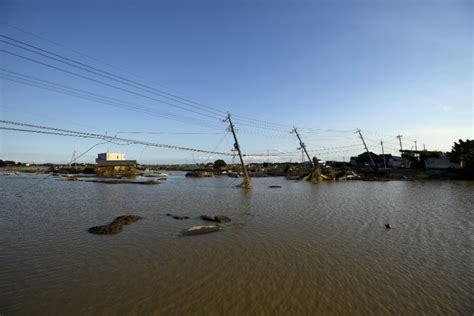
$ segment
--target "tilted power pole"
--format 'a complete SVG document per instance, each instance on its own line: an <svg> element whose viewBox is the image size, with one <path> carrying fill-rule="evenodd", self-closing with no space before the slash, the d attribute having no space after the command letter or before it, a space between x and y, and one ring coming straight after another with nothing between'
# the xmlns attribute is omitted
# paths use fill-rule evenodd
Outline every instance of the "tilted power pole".
<svg viewBox="0 0 474 316"><path fill-rule="evenodd" d="M385 169L387 168L386 164L386 160L384 152L383 142L381 139L382 154L383 158L384 168Z"/></svg>
<svg viewBox="0 0 474 316"><path fill-rule="evenodd" d="M362 141L368 155L371 163L371 167L374 168L375 168L375 164L372 158L371 153L370 153L363 137L360 129L357 129L355 133L358 133Z"/></svg>
<svg viewBox="0 0 474 316"><path fill-rule="evenodd" d="M401 138L402 140L402 135L398 134L400 135L398 135L395 137L399 139L400 149L401 152L403 149L402 145L402 141Z"/></svg>
<svg viewBox="0 0 474 316"><path fill-rule="evenodd" d="M307 151L306 146L301 139L301 138L298 132L296 127L294 127L291 133L295 133L299 141L300 147L299 149L302 149L306 155L307 158L311 166L314 168L314 164Z"/></svg>
<svg viewBox="0 0 474 316"><path fill-rule="evenodd" d="M251 187L250 178L246 167L243 158L238 141L235 131L234 126L232 122L230 113L227 113L227 120L229 124L230 129L233 135L235 143L234 144L234 149L237 150L241 163L244 175L244 183L243 181L242 186L246 189L250 189Z"/></svg>

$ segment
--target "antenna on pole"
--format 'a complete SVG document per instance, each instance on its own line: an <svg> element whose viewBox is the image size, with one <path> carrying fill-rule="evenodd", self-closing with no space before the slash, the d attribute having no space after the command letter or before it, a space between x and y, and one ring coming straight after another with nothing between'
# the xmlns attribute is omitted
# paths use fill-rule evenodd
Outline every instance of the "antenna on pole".
<svg viewBox="0 0 474 316"><path fill-rule="evenodd" d="M229 127L233 135L235 141L234 145L234 149L237 150L241 163L244 175L244 182L240 185L244 188L247 189L251 189L250 177L249 176L243 158L238 141L235 131L233 123L231 119L231 115L228 111L226 121L228 121L229 125Z"/></svg>
<svg viewBox="0 0 474 316"><path fill-rule="evenodd" d="M314 164L307 151L306 146L303 142L298 132L296 127L294 127L291 133L295 133L299 141L300 146L301 147L297 149L299 150L300 148L305 153L308 160L310 164L313 168L315 167Z"/></svg>
<svg viewBox="0 0 474 316"><path fill-rule="evenodd" d="M374 168L375 166L375 164L372 158L371 153L370 153L363 137L360 129L357 129L355 133L358 133L362 141L368 155L371 163L371 167Z"/></svg>

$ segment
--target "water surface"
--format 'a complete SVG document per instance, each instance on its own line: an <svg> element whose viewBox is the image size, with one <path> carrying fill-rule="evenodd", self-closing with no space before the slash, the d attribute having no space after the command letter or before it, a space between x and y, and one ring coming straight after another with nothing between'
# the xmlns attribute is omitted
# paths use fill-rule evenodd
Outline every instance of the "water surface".
<svg viewBox="0 0 474 316"><path fill-rule="evenodd" d="M311 184L276 178L253 179L253 190L249 193L235 187L235 179L225 178L190 179L176 171L170 179L159 185L109 184L61 181L53 177L32 176L0 177L0 233L1 241L0 264L0 314L5 315L109 314L162 315L218 315L263 314L267 315L352 314L455 314L472 315L474 308L473 294L474 274L472 255L474 216L474 182L350 182ZM179 233L190 226L205 224L198 217L202 214L224 214L232 218L223 231L207 235L183 237ZM143 220L127 226L119 235L105 236L89 234L87 228L104 224L123 214L143 215ZM165 213L191 216L189 220L175 220ZM383 223L389 223L395 228L385 231ZM281 189L269 189L268 185L282 185Z"/></svg>

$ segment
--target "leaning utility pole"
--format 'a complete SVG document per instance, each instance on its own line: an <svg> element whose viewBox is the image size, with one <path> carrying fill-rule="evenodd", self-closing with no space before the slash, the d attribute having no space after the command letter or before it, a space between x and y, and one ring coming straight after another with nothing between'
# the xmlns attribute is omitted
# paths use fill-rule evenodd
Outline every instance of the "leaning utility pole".
<svg viewBox="0 0 474 316"><path fill-rule="evenodd" d="M395 137L399 139L400 149L401 152L403 149L402 145L402 141L401 138L402 140L402 135L398 134L400 135L398 135Z"/></svg>
<svg viewBox="0 0 474 316"><path fill-rule="evenodd" d="M76 157L76 150L74 150L70 161L69 166L71 168L73 163L75 163L77 158Z"/></svg>
<svg viewBox="0 0 474 316"><path fill-rule="evenodd" d="M370 153L363 137L360 129L357 129L355 133L358 133L362 141L368 155L371 163L371 167L374 168L375 168L375 164Z"/></svg>
<svg viewBox="0 0 474 316"><path fill-rule="evenodd" d="M384 152L383 142L381 139L382 154L383 158L384 168L385 169L387 168L386 164L386 160Z"/></svg>
<svg viewBox="0 0 474 316"><path fill-rule="evenodd" d="M229 122L229 126L232 133L235 141L234 145L234 149L237 150L241 163L244 175L244 183L243 181L242 185L245 189L249 189L251 188L250 179L243 158L238 141L235 131L234 126L232 122L230 113L228 111L227 115L227 119L225 119Z"/></svg>
<svg viewBox="0 0 474 316"><path fill-rule="evenodd" d="M294 127L291 133L295 133L299 141L300 146L301 147L297 149L302 149L306 155L306 158L307 156L309 162L314 169L314 165L312 160L309 155L307 151L306 146L301 139L296 127Z"/></svg>

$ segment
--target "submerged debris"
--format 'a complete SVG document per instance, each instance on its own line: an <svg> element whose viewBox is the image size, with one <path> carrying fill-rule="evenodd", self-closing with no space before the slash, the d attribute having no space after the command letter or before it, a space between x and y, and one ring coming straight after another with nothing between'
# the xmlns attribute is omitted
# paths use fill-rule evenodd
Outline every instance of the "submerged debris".
<svg viewBox="0 0 474 316"><path fill-rule="evenodd" d="M232 220L228 217L223 215L211 216L206 215L202 215L201 217L203 220L215 222L222 223L230 222Z"/></svg>
<svg viewBox="0 0 474 316"><path fill-rule="evenodd" d="M194 170L194 171L187 172L185 176L188 177L195 177L199 178L204 177L211 177L214 175L210 172L198 170Z"/></svg>
<svg viewBox="0 0 474 316"><path fill-rule="evenodd" d="M174 215L170 213L166 213L165 216L172 217L173 219L180 220L188 219L191 217L187 216L184 216Z"/></svg>
<svg viewBox="0 0 474 316"><path fill-rule="evenodd" d="M116 234L121 232L123 228L124 225L127 225L142 219L142 217L134 215L123 215L125 216L120 216L115 219L114 221L109 224L105 225L97 226L89 228L88 232L90 233L97 234Z"/></svg>
<svg viewBox="0 0 474 316"><path fill-rule="evenodd" d="M125 179L96 179L92 180L86 180L86 182L102 183L109 184L134 184L151 185L158 184L161 182L157 179L148 180L144 181L140 181Z"/></svg>
<svg viewBox="0 0 474 316"><path fill-rule="evenodd" d="M175 215L171 217L174 219L180 220L189 219L189 216L179 216Z"/></svg>
<svg viewBox="0 0 474 316"><path fill-rule="evenodd" d="M186 235L191 235L204 234L219 231L223 229L221 226L211 225L207 226L194 226L188 229L183 233Z"/></svg>

